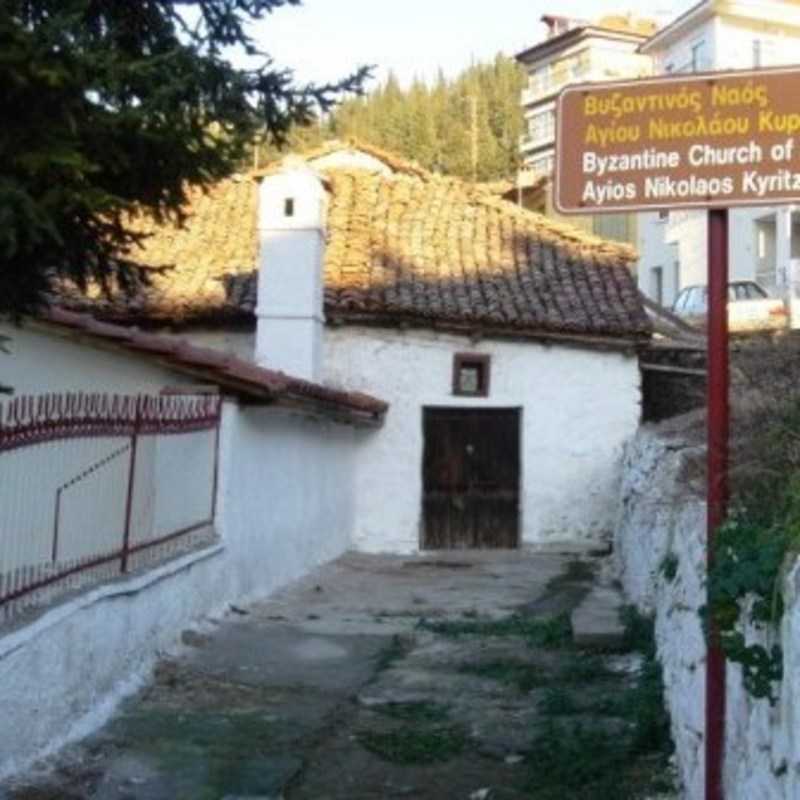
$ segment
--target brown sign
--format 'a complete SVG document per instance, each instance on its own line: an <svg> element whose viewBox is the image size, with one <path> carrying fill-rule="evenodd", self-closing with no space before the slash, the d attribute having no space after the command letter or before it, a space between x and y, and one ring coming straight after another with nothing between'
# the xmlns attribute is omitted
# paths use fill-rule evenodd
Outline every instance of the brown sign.
<svg viewBox="0 0 800 800"><path fill-rule="evenodd" d="M674 76L625 82L569 86L558 99L556 155L556 207L563 213L590 213L656 209L772 205L800 199L800 68Z"/></svg>

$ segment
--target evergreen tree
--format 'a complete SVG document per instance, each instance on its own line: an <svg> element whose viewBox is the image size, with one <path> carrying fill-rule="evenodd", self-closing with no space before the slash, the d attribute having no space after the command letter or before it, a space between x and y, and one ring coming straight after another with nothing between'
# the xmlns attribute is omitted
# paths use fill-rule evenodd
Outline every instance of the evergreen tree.
<svg viewBox="0 0 800 800"><path fill-rule="evenodd" d="M189 184L208 184L235 169L260 131L273 141L283 139L294 123L308 123L316 111L327 111L341 91L358 91L368 71L362 70L341 82L322 86L297 86L291 72L274 66L247 35L247 25L296 0L0 0L0 187L0 313L22 313L42 303L57 280L127 286L144 278L129 258L138 238L125 226L129 213L143 210L159 217L178 214ZM233 67L223 54L236 46L252 56L262 55L264 66L252 70Z"/></svg>
<svg viewBox="0 0 800 800"><path fill-rule="evenodd" d="M329 131L340 138L355 138L387 149L417 161L427 168L469 179L492 180L514 176L518 163L518 145L523 119L519 96L524 83L524 73L512 59L499 54L492 63L474 64L453 80L448 82L441 70L431 87L416 79L406 91L401 88L395 76L390 74L386 82L367 97L348 100L336 109L331 118Z"/></svg>

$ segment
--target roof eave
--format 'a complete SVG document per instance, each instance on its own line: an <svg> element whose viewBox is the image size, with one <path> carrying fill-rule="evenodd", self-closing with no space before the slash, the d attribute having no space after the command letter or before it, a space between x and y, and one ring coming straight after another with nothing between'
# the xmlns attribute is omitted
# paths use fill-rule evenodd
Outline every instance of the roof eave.
<svg viewBox="0 0 800 800"><path fill-rule="evenodd" d="M387 403L365 395L338 391L267 370L221 352L195 346L181 340L147 334L134 329L98 322L88 315L52 309L29 321L31 325L77 341L90 341L94 346L116 352L134 353L146 357L171 370L218 386L229 394L250 402L287 408L361 427L380 427L389 407Z"/></svg>
<svg viewBox="0 0 800 800"><path fill-rule="evenodd" d="M701 23L712 17L714 13L714 0L701 0L653 35L642 42L637 50L641 54L645 55L649 54L654 50L669 44L681 35L687 27Z"/></svg>
<svg viewBox="0 0 800 800"><path fill-rule="evenodd" d="M485 322L429 319L411 315L391 315L362 312L341 312L331 311L328 316L333 325L359 325L382 328L430 330L441 333L450 333L463 336L556 344L589 349L631 352L652 340L652 330L638 330L627 333L585 333L498 325Z"/></svg>
<svg viewBox="0 0 800 800"><path fill-rule="evenodd" d="M585 38L594 37L626 41L644 43L649 40L646 35L591 26L581 26L567 31L550 39L545 40L514 55L515 60L523 64L528 63L535 54L539 59L552 54L571 44L573 39L577 42Z"/></svg>

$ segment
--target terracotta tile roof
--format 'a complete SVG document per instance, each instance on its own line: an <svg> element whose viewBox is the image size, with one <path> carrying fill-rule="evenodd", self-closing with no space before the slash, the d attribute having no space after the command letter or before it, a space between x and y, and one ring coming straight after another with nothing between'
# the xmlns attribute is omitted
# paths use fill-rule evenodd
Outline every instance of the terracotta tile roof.
<svg viewBox="0 0 800 800"><path fill-rule="evenodd" d="M236 394L258 400L304 407L308 410L362 424L379 424L388 408L388 404L369 395L334 389L257 366L250 362L217 350L199 347L176 338L146 333L133 328L98 321L93 316L52 308L37 318L41 322L133 352L157 358L179 372L185 372L218 385Z"/></svg>
<svg viewBox="0 0 800 800"><path fill-rule="evenodd" d="M476 330L507 335L563 335L636 339L650 335L650 325L640 301L632 268L637 254L630 247L602 240L512 205L486 187L414 170L387 174L361 169L331 169L323 174L330 194L325 274L325 307L330 320L388 325L403 324ZM226 180L206 192L192 191L185 227L143 228L152 233L135 259L148 266L171 267L131 299L73 298L73 304L105 318L126 322L187 324L252 322L256 294L257 232L257 181L249 176Z"/></svg>

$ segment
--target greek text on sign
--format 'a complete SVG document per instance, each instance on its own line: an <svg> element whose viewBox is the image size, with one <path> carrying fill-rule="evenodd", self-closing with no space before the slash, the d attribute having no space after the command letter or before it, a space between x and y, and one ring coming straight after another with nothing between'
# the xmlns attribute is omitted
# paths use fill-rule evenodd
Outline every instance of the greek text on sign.
<svg viewBox="0 0 800 800"><path fill-rule="evenodd" d="M564 213L589 213L672 208L770 205L800 200L800 68L669 77L567 87L558 98L556 185L556 207Z"/></svg>

